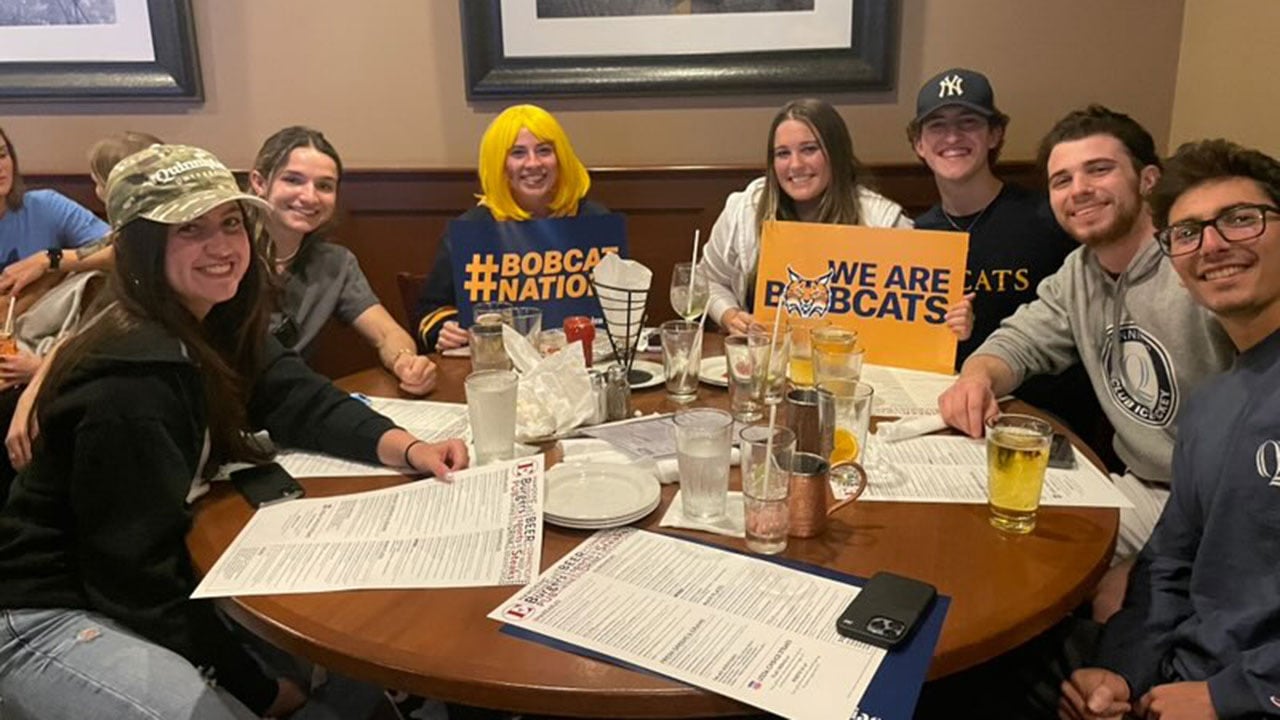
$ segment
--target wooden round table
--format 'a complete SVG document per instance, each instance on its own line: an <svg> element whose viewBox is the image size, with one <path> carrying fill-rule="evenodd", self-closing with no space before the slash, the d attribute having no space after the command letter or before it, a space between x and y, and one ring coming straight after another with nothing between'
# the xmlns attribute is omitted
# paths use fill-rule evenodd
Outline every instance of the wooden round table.
<svg viewBox="0 0 1280 720"><path fill-rule="evenodd" d="M750 714L758 711L726 698L649 674L639 673L507 635L486 614L516 592L515 586L458 589L358 591L235 598L222 603L239 622L280 646L352 677L445 700L518 712L585 717L677 718ZM785 556L863 576L886 570L928 581L953 599L930 670L930 678L942 677L998 656L1049 628L1082 602L1107 568L1117 533L1118 511L1098 508L1041 508L1036 530L1028 536L1009 536L990 527L984 505L859 502L836 513L823 536L808 540L790 539ZM225 483L201 500L188 544L199 571L207 571L248 521L252 508ZM404 478L301 479L310 497L356 492L404 482ZM442 376L433 400L461 401L469 360L437 357ZM544 569L576 547L590 533L545 526L542 565ZM379 368L352 375L338 383L347 390L382 396L398 396L395 380ZM660 388L633 393L633 408L647 412L675 410ZM684 533L656 527L676 489L665 485L660 507L636 525L654 531ZM697 403L725 407L729 401L724 390L701 385ZM689 532L698 539L741 548L743 540ZM708 337L708 355L720 353L720 340Z"/></svg>

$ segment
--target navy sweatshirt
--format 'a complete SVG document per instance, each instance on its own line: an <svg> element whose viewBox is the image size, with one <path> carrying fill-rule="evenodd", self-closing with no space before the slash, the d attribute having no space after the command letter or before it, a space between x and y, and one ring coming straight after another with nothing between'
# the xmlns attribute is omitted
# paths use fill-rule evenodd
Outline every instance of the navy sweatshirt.
<svg viewBox="0 0 1280 720"><path fill-rule="evenodd" d="M1171 496L1149 541L1137 558L1122 610L1106 625L1097 664L1124 675L1135 699L1155 685L1181 681L1207 681L1215 710L1221 719L1280 715L1280 334L1279 330L1239 356L1231 371L1206 381L1192 397L1180 419L1174 458Z"/></svg>

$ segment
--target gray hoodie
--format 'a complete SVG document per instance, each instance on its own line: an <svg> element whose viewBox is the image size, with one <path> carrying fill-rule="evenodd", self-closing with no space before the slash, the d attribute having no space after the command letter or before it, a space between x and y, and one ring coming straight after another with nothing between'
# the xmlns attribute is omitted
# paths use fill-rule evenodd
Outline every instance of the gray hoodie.
<svg viewBox="0 0 1280 720"><path fill-rule="evenodd" d="M1209 376L1229 369L1234 357L1234 346L1211 314L1193 301L1153 240L1140 249L1122 275L1114 279L1085 245L1069 254L1059 271L1043 280L1037 290L1038 298L1009 317L974 353L998 356L1013 369L1018 385L1028 376L1062 372L1078 359L1085 368L1104 411L1115 429L1114 449L1132 473L1143 479L1169 483L1177 414L1190 392ZM1118 341L1121 353L1111 352Z"/></svg>

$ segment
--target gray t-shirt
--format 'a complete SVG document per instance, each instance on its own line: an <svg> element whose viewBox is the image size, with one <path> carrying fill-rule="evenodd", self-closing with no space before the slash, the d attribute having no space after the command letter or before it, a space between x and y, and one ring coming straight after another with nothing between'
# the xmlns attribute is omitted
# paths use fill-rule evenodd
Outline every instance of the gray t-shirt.
<svg viewBox="0 0 1280 720"><path fill-rule="evenodd" d="M271 319L271 332L287 347L295 350L305 358L309 358L312 343L330 317L334 316L349 325L366 310L379 303L353 253L341 245L320 241L306 251L301 264L296 264L285 272L281 311L274 312Z"/></svg>

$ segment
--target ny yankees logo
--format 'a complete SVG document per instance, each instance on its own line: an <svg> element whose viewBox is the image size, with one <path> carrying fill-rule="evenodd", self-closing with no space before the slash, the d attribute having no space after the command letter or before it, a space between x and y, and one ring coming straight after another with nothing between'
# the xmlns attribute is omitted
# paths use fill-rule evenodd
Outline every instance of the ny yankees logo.
<svg viewBox="0 0 1280 720"><path fill-rule="evenodd" d="M1274 440L1266 440L1258 446L1255 457L1256 467L1259 475L1263 478L1269 480L1269 485L1280 487L1280 441Z"/></svg>
<svg viewBox="0 0 1280 720"><path fill-rule="evenodd" d="M964 78L958 75L951 75L943 78L939 82L939 93L938 97L941 98L952 96L962 96L964 93L962 86Z"/></svg>

